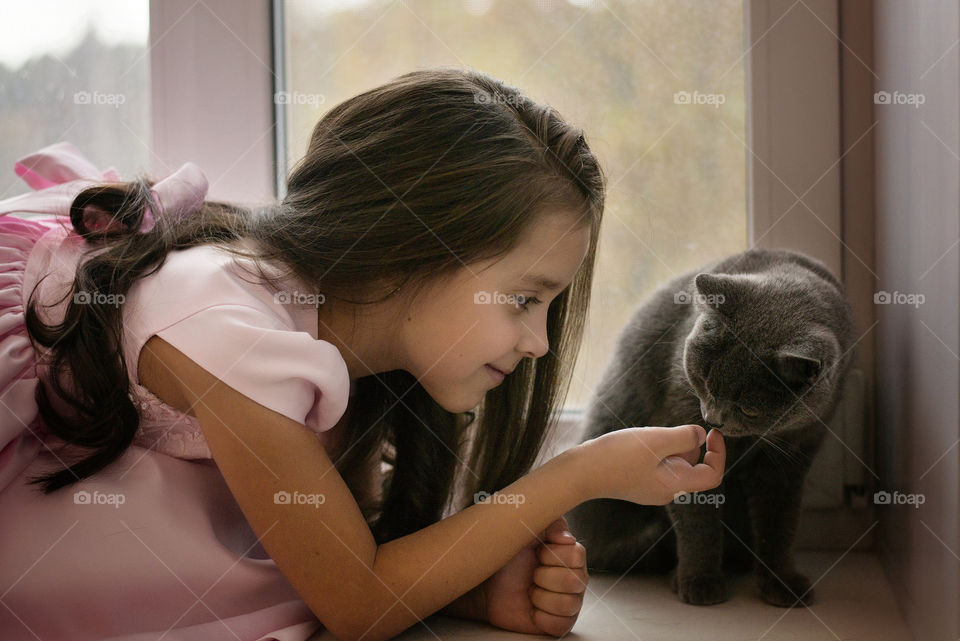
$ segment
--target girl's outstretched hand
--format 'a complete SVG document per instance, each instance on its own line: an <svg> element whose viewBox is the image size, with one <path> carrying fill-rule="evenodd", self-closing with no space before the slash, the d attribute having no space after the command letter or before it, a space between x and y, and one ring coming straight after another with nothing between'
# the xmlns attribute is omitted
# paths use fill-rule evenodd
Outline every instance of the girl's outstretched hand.
<svg viewBox="0 0 960 641"><path fill-rule="evenodd" d="M578 617L589 577L587 572L585 548L571 536L567 538L563 533L569 529L566 520L561 516L549 526L531 543L481 585L485 601L486 619L491 624L507 630L530 634L545 634L560 637L572 628Z"/></svg>
<svg viewBox="0 0 960 641"><path fill-rule="evenodd" d="M588 470L600 469L603 473L583 474L585 493L589 498L611 498L649 505L664 505L674 500L677 493L703 491L717 487L722 481L726 458L725 445L720 430L714 429L707 434L703 427L691 424L672 427L634 427L618 429L584 442L577 446L586 458ZM706 445L703 462L698 463L700 447Z"/></svg>

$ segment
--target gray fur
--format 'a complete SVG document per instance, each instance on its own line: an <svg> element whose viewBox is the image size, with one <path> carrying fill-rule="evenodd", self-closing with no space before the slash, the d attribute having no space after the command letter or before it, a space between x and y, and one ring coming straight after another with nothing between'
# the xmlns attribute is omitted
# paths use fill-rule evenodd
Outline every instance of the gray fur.
<svg viewBox="0 0 960 641"><path fill-rule="evenodd" d="M780 606L807 605L814 599L809 581L795 570L792 550L805 475L826 433L825 425L834 412L852 356L853 319L841 285L821 262L788 250L753 249L680 276L654 293L638 307L623 331L585 418L584 441L627 426L721 425L728 455L722 484L697 498L715 502L675 501L665 506L645 506L609 499L588 501L566 515L574 533L586 546L590 570L657 572L671 571L670 585L683 602L706 605L727 600L724 570L754 570L764 601ZM751 419L740 410L759 414Z"/></svg>

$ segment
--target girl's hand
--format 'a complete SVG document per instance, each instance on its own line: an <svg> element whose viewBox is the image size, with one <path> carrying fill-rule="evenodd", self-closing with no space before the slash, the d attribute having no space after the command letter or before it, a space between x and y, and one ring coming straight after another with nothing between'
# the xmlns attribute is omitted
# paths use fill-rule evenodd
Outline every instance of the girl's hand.
<svg viewBox="0 0 960 641"><path fill-rule="evenodd" d="M572 537L568 538L562 534L568 529L567 521L561 516L502 568L481 584L485 602L486 618L490 624L507 630L530 634L547 634L560 637L570 631L578 617L589 577L587 572L585 548Z"/></svg>
<svg viewBox="0 0 960 641"><path fill-rule="evenodd" d="M719 430L711 430L708 436L700 425L685 425L674 427L635 427L616 430L586 441L578 446L588 461L587 470L601 470L601 473L584 473L589 498L610 498L651 505L665 505L673 500L678 492L691 492L712 489L720 484L725 466L726 452L723 438ZM705 441L706 447L703 463L698 463L700 447Z"/></svg>

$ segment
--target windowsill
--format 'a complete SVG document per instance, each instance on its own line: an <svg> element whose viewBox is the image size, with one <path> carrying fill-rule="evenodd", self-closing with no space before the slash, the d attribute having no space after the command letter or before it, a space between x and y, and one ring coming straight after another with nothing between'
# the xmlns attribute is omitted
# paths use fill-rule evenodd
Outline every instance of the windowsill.
<svg viewBox="0 0 960 641"><path fill-rule="evenodd" d="M852 552L844 556L842 551L816 552L808 551L799 553L797 564L816 584L817 602L810 608L785 609L769 605L760 600L756 586L749 575L741 575L729 581L730 601L712 606L693 606L681 603L669 589L665 575L619 577L607 574L592 574L579 618L568 638L604 641L682 641L687 640L738 641L762 638L767 641L802 639L806 641L844 639L869 639L873 641L912 641L879 560L869 552ZM482 638L488 641L542 638L507 632L490 626L442 615L434 615L395 638L407 641L426 641ZM334 637L322 630L308 641L329 641Z"/></svg>

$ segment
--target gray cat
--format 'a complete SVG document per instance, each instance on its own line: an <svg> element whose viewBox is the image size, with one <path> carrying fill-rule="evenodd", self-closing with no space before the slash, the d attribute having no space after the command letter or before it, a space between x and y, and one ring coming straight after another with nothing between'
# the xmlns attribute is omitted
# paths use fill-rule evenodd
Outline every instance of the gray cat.
<svg viewBox="0 0 960 641"><path fill-rule="evenodd" d="M764 601L785 608L814 602L809 580L795 570L792 548L798 521L804 478L825 434L851 361L853 330L851 312L839 281L819 262L794 251L751 249L672 280L640 305L618 339L617 348L585 416L584 441L624 427L697 424L721 430L728 451L724 479L715 490L683 495L665 506L646 506L610 499L587 501L566 515L572 531L586 545L589 569L621 573L670 571L670 585L683 602L705 606L727 600L724 570L754 572Z"/></svg>

